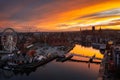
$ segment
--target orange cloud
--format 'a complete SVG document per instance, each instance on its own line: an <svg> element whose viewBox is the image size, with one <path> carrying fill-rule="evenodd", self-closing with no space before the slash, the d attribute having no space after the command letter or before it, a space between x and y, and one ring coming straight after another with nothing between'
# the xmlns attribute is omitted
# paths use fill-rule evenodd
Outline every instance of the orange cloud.
<svg viewBox="0 0 120 80"><path fill-rule="evenodd" d="M34 30L45 31L68 31L79 30L80 27L89 27L93 25L98 26L103 25L103 28L109 28L113 29L112 27L113 25L114 29L119 29L118 24L119 26L120 12L120 1L116 0L111 0L107 1L103 0L81 0L75 0L77 1L70 0L50 1L44 1L40 0L40 2L35 2L34 0L30 0L28 4L28 2L24 2L24 4L22 7L22 2L19 2L19 7L18 5L17 7L18 3L14 1L14 2L16 5L12 7L14 9L10 10L8 9L4 11L4 8L2 13L0 10L0 26L6 26L10 25L14 27L14 28L18 30L23 31L25 27L22 26L32 27L31 28L34 26ZM7 5L8 7L12 5L12 3L6 3L9 5ZM10 11L10 15L9 13L8 11ZM7 6L2 6L5 7ZM107 26L109 27L104 27ZM7 14L4 14L5 13Z"/></svg>

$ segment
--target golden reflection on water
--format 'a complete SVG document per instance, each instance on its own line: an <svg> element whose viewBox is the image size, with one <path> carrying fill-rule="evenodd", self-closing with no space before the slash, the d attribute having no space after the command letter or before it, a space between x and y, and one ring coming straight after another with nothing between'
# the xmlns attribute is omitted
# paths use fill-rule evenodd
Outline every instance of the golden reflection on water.
<svg viewBox="0 0 120 80"><path fill-rule="evenodd" d="M99 50L94 49L91 47L84 47L80 45L76 44L74 48L72 48L74 49L70 51L70 53L79 54L85 56L90 56L90 57L94 55L95 54L97 58L103 58L103 56L100 52Z"/></svg>

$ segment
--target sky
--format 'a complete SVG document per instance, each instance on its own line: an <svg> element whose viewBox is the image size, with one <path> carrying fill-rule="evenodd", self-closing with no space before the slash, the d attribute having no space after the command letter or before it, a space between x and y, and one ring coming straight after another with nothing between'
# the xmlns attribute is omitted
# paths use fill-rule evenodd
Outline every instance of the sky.
<svg viewBox="0 0 120 80"><path fill-rule="evenodd" d="M28 31L26 30L35 31L79 31L81 27L81 29L91 29L91 26L96 26L97 30L98 29L101 27L103 29L120 29L120 0L0 0L0 28L3 29L9 27L13 28L18 31Z"/></svg>

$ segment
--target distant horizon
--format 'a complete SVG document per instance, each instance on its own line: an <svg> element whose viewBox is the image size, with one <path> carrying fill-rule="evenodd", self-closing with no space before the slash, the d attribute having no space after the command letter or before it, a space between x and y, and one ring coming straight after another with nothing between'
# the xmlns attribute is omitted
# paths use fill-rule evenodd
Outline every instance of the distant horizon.
<svg viewBox="0 0 120 80"><path fill-rule="evenodd" d="M86 31L87 30L88 31L92 31L92 29L87 29L79 30L81 29L74 31L18 31L13 28L11 29L13 29L17 32L21 32L25 33L23 32L28 33L40 32L44 32L47 33L48 32L53 33L56 32L54 33L65 32L73 32ZM112 29L106 28L108 29L103 29L100 30L106 31L120 31L120 29ZM6 27L4 30L0 30L0 33L2 33L5 29L7 29ZM94 30L99 31L100 29L96 29Z"/></svg>

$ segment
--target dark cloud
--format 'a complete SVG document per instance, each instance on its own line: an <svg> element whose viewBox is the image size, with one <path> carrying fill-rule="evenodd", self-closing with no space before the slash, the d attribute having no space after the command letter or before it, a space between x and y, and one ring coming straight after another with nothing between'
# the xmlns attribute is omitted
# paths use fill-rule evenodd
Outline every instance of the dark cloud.
<svg viewBox="0 0 120 80"><path fill-rule="evenodd" d="M48 16L53 15L57 13L58 13L71 9L75 7L76 9L76 7L80 8L80 6L87 6L87 4L94 3L97 1L95 0L92 1L92 2L89 0L75 0L77 1L69 0L58 0L60 1L56 0L0 0L0 17L1 21L3 19L13 20L22 21L26 21L38 19L42 19L47 17ZM76 5L76 4L80 4L81 5Z"/></svg>
<svg viewBox="0 0 120 80"><path fill-rule="evenodd" d="M37 15L33 13L40 13L35 11L37 7L38 8L39 8L48 3L50 3L54 0L0 0L0 18L3 19L15 20L13 19L18 20L19 20L19 19L24 21L24 19L27 19L28 17L28 19L33 16L34 17L33 15ZM42 13L45 11L41 12L43 11L40 12Z"/></svg>
<svg viewBox="0 0 120 80"><path fill-rule="evenodd" d="M118 20L113 20L109 23L103 26L111 26L120 25L120 19L116 19Z"/></svg>
<svg viewBox="0 0 120 80"><path fill-rule="evenodd" d="M71 25L66 24L60 24L56 26L59 27L67 27Z"/></svg>
<svg viewBox="0 0 120 80"><path fill-rule="evenodd" d="M117 9L113 9L100 12L94 14L84 15L86 16L81 16L75 19L86 18L101 18L113 16L120 16L120 8L115 8Z"/></svg>

